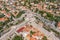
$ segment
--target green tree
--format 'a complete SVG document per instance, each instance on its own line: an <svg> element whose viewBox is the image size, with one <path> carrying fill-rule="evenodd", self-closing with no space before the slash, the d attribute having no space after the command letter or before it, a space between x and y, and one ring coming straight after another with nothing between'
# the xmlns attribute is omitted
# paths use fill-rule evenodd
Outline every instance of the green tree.
<svg viewBox="0 0 60 40"><path fill-rule="evenodd" d="M23 14L26 12L24 11L20 11L16 17L17 18L18 18Z"/></svg>
<svg viewBox="0 0 60 40"><path fill-rule="evenodd" d="M3 22L0 22L0 26L3 26Z"/></svg>
<svg viewBox="0 0 60 40"><path fill-rule="evenodd" d="M12 39L15 40L23 40L22 36L16 36Z"/></svg>
<svg viewBox="0 0 60 40"><path fill-rule="evenodd" d="M1 13L0 14L0 18L4 17L5 15Z"/></svg>
<svg viewBox="0 0 60 40"><path fill-rule="evenodd" d="M47 40L47 37L45 36L41 39L43 40Z"/></svg>

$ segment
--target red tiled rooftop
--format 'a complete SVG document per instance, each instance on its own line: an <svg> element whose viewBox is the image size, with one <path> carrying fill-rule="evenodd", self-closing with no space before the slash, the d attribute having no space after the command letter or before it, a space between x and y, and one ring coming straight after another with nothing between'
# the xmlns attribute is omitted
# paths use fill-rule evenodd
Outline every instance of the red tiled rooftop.
<svg viewBox="0 0 60 40"><path fill-rule="evenodd" d="M60 27L60 22L58 22L57 26Z"/></svg>
<svg viewBox="0 0 60 40"><path fill-rule="evenodd" d="M17 30L18 33L22 31L25 27L23 27Z"/></svg>
<svg viewBox="0 0 60 40"><path fill-rule="evenodd" d="M9 19L6 17L2 17L4 18L0 18L0 21L5 21Z"/></svg>
<svg viewBox="0 0 60 40"><path fill-rule="evenodd" d="M10 17L11 16L9 12L7 15L7 17Z"/></svg>
<svg viewBox="0 0 60 40"><path fill-rule="evenodd" d="M0 21L4 21L5 19L4 18L0 18Z"/></svg>

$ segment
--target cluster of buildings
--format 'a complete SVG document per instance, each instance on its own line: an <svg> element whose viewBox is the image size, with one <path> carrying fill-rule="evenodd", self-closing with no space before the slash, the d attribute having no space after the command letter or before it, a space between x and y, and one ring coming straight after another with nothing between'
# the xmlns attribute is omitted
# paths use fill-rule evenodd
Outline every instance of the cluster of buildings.
<svg viewBox="0 0 60 40"><path fill-rule="evenodd" d="M24 15L21 14L24 14L25 12L24 10L22 10L23 7L20 7L19 3L18 4L16 4L17 2L13 0L0 0L0 36L2 36L3 34L7 33L11 28L12 25L15 25L18 24L19 22L22 22L22 20L25 20L22 18ZM20 9L18 7L20 7ZM21 15L23 16L21 17ZM20 18L21 17L21 18ZM20 18L20 19L19 18ZM15 22L15 23L14 23Z"/></svg>
<svg viewBox="0 0 60 40"><path fill-rule="evenodd" d="M53 0L55 2L52 2L52 0L50 0L51 1L47 0L40 0L42 1L38 0L0 0L0 40L60 40L60 2L59 4L58 0L54 0L56 1Z"/></svg>

